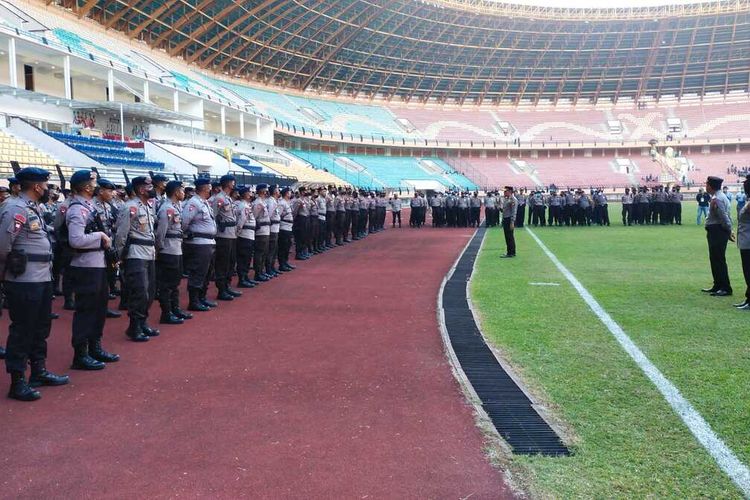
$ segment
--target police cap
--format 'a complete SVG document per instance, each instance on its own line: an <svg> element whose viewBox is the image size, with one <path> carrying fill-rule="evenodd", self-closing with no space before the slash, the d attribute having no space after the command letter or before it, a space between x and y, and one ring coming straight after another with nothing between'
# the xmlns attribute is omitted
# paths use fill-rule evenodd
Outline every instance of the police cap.
<svg viewBox="0 0 750 500"><path fill-rule="evenodd" d="M264 183L259 183L261 184L256 185L256 192L259 192L263 190L267 190L268 188L268 184Z"/></svg>
<svg viewBox="0 0 750 500"><path fill-rule="evenodd" d="M153 184L150 178L145 176L138 176L134 178L133 178L131 182L131 184L134 190L141 186Z"/></svg>
<svg viewBox="0 0 750 500"><path fill-rule="evenodd" d="M194 184L196 188L202 186L211 184L211 179L209 178L204 177L200 177L195 180Z"/></svg>
<svg viewBox="0 0 750 500"><path fill-rule="evenodd" d="M167 196L172 196L176 190L177 190L182 187L183 187L183 185L182 181L176 180L171 180L173 181L169 181L166 185L165 192Z"/></svg>
<svg viewBox="0 0 750 500"><path fill-rule="evenodd" d="M163 174L159 173L155 174L151 177L153 183L160 182L166 182L169 180L168 177Z"/></svg>
<svg viewBox="0 0 750 500"><path fill-rule="evenodd" d="M226 174L221 177L219 182L222 185L226 184L232 181L236 181L236 177L234 175L230 174Z"/></svg>
<svg viewBox="0 0 750 500"><path fill-rule="evenodd" d="M723 179L719 177L713 176L708 176L707 180L707 184L711 186L712 188L716 190L721 189L723 181Z"/></svg>
<svg viewBox="0 0 750 500"><path fill-rule="evenodd" d="M50 173L46 170L40 168L32 167L28 167L22 169L18 171L15 177L8 180L10 184L14 184L20 182L45 182L49 180ZM11 180L15 180L15 182L11 182Z"/></svg>
<svg viewBox="0 0 750 500"><path fill-rule="evenodd" d="M72 188L88 182L97 178L96 172L92 170L88 169L83 169L75 172L71 177L70 181Z"/></svg>
<svg viewBox="0 0 750 500"><path fill-rule="evenodd" d="M116 185L112 182L108 180L103 178L99 178L97 181L97 185L101 188L108 189L116 189Z"/></svg>

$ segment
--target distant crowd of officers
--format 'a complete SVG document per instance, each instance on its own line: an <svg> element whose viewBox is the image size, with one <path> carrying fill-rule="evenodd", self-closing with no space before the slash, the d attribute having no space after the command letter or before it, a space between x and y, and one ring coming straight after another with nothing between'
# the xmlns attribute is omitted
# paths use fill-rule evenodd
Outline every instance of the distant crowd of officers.
<svg viewBox="0 0 750 500"><path fill-rule="evenodd" d="M216 301L232 301L243 294L236 288L252 288L295 269L289 260L293 245L297 260L306 260L314 255L383 230L389 204L400 222L400 201L388 200L385 193L358 191L347 188L293 189L271 185L237 186L235 176L225 175L217 182L198 177L190 188L161 174L133 178L122 188L86 169L75 172L70 180L70 192L62 192L48 184L50 172L37 168L23 168L10 181L10 189L0 189L4 201L0 207L0 269L10 320L7 344L0 351L11 379L9 397L27 402L41 398L37 387L68 384L68 376L51 373L46 369L47 341L55 315L50 308L54 296L64 296L64 308L74 311L72 327L73 369L100 370L120 357L104 349L102 342L106 318L122 315L108 307L108 301L120 295L120 310L127 310L129 322L125 335L134 342L145 342L161 333L149 321L149 308L156 299L161 307L160 324L179 325L193 317L192 312L206 312L219 305L207 296L212 279L217 289ZM188 298L186 310L181 307L179 284L186 277ZM30 364L30 378L24 376Z"/></svg>

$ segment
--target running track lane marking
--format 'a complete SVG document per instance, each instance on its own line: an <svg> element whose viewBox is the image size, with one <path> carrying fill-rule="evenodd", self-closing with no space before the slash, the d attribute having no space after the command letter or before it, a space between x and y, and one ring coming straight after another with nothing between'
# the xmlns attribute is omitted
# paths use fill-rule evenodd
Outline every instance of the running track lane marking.
<svg viewBox="0 0 750 500"><path fill-rule="evenodd" d="M560 261L531 229L526 227L527 232L571 284L599 319L609 330L622 347L657 388L665 399L682 420L694 436L716 461L719 466L741 491L746 498L750 498L750 470L715 433L701 415L682 395L676 387L657 368L580 282Z"/></svg>

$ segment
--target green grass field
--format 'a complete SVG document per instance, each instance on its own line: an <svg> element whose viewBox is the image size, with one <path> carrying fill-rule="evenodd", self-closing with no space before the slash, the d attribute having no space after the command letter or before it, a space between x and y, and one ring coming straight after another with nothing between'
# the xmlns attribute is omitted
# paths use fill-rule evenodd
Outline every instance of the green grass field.
<svg viewBox="0 0 750 500"><path fill-rule="evenodd" d="M502 229L489 230L472 279L471 294L481 318L482 330L514 368L538 402L542 402L573 444L574 456L562 458L513 456L511 467L515 477L533 496L563 498L742 498L740 494L659 393L525 230L516 230L518 258L498 259L505 250ZM745 465L750 462L750 311L736 311L730 304L742 301L745 289L737 247L730 246L727 253L735 296L716 299L698 291L712 284L704 228L695 225L695 207L685 202L683 226L622 227L619 221L619 205L611 205L612 227L535 228L531 229L579 280L667 378L671 380ZM556 282L561 286L532 286L533 282Z"/></svg>

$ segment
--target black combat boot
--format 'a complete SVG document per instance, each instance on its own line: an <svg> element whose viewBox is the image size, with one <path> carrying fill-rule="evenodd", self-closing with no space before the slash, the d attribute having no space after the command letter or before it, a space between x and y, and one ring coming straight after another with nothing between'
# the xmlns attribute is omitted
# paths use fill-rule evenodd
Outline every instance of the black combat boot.
<svg viewBox="0 0 750 500"><path fill-rule="evenodd" d="M160 331L157 329L150 327L147 323L147 319L145 318L139 321L141 321L141 328L144 334L149 337L155 337L160 335Z"/></svg>
<svg viewBox="0 0 750 500"><path fill-rule="evenodd" d="M102 344L101 338L93 340L89 340L88 346L89 348L89 355L94 359L101 362L106 363L110 363L119 361L120 357L118 354L110 353L103 349Z"/></svg>
<svg viewBox="0 0 750 500"><path fill-rule="evenodd" d="M144 334L140 320L130 316L130 321L128 329L126 330L126 334L132 341L137 342L145 342L149 340L148 336Z"/></svg>
<svg viewBox="0 0 750 500"><path fill-rule="evenodd" d="M171 309L172 308L162 309L162 311L159 322L162 324L176 325L185 323L183 319L175 315Z"/></svg>
<svg viewBox="0 0 750 500"><path fill-rule="evenodd" d="M41 394L29 386L24 377L24 372L11 372L11 383L8 395L9 398L15 399L21 401L34 401L41 398Z"/></svg>
<svg viewBox="0 0 750 500"><path fill-rule="evenodd" d="M66 295L64 301L63 309L68 310L74 311L75 309L75 304L74 299L72 295Z"/></svg>
<svg viewBox="0 0 750 500"><path fill-rule="evenodd" d="M29 379L29 387L50 386L58 386L67 384L70 378L66 375L57 375L47 371L45 361L36 361L31 363L31 375Z"/></svg>
<svg viewBox="0 0 750 500"><path fill-rule="evenodd" d="M210 308L202 303L200 299L200 289L190 288L188 290L189 298L188 311L195 311L203 312L211 310Z"/></svg>
<svg viewBox="0 0 750 500"><path fill-rule="evenodd" d="M205 306L210 308L214 308L218 306L219 305L215 302L211 301L207 299L207 291L205 288L200 290L200 295L199 295L201 303Z"/></svg>
<svg viewBox="0 0 750 500"><path fill-rule="evenodd" d="M89 371L105 369L105 364L91 357L88 352L88 344L85 343L74 346L74 356L71 368L79 370L89 370Z"/></svg>
<svg viewBox="0 0 750 500"><path fill-rule="evenodd" d="M176 289L172 291L169 302L171 311L174 316L183 320L192 319L193 315L179 308L179 290Z"/></svg>
<svg viewBox="0 0 750 500"><path fill-rule="evenodd" d="M119 318L123 315L122 314L121 312L110 309L107 309L106 316L108 318Z"/></svg>
<svg viewBox="0 0 750 500"><path fill-rule="evenodd" d="M252 282L249 278L247 274L246 274L239 277L238 287L241 288L254 288L256 284Z"/></svg>
<svg viewBox="0 0 750 500"><path fill-rule="evenodd" d="M228 283L226 285L225 283L225 288L226 292L236 298L236 297L240 297L242 296L242 292L235 290L230 287Z"/></svg>
<svg viewBox="0 0 750 500"><path fill-rule="evenodd" d="M230 301L234 300L235 296L228 291L228 288L225 283L217 283L218 292L217 296L217 300L224 301Z"/></svg>

